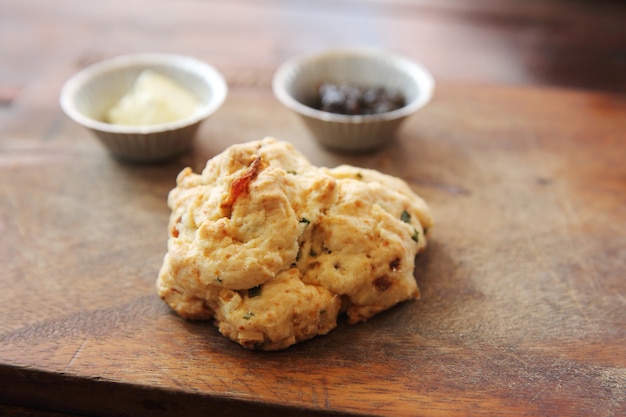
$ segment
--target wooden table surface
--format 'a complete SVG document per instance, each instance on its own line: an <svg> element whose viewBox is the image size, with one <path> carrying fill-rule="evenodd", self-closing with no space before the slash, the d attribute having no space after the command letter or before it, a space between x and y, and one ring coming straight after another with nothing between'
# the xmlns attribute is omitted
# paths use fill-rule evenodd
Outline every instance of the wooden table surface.
<svg viewBox="0 0 626 417"><path fill-rule="evenodd" d="M261 1L162 1L108 2L0 0L0 320L0 414L9 416L62 415L125 416L288 415L455 416L621 416L626 414L626 49L625 7L618 2L477 0ZM397 306L363 324L349 325L343 319L335 331L280 352L248 352L221 336L211 324L186 322L173 314L155 293L155 280L166 248L168 211L165 198L183 166L199 170L209 158L233 144L266 136L290 141L317 165L354 164L402 177L431 205L436 221L428 249L417 258L415 275L423 298ZM226 76L231 91L223 107L199 130L192 153L161 165L128 165L112 160L93 136L64 116L57 102L61 84L82 66L119 53L161 51L190 54L215 65ZM382 46L423 62L438 78L434 101L404 124L397 140L378 152L364 155L336 154L317 145L299 120L272 96L269 83L276 66L291 55L335 45Z"/></svg>

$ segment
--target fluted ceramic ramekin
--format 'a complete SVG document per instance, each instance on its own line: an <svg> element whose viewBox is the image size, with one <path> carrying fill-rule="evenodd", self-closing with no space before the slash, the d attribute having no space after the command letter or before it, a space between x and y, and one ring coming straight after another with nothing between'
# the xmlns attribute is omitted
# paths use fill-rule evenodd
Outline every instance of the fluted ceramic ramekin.
<svg viewBox="0 0 626 417"><path fill-rule="evenodd" d="M69 79L63 86L60 97L60 104L67 116L92 131L110 153L118 159L134 162L153 162L162 161L189 152L198 127L221 106L227 96L227 86L223 76L211 65L191 57L173 54L157 53L141 53L119 56L97 63L82 70ZM195 112L182 119L167 123L142 126L127 126L108 123L105 119L106 112L120 100L131 88L137 78L145 70L152 70L166 76L193 94L200 104Z"/></svg>
<svg viewBox="0 0 626 417"><path fill-rule="evenodd" d="M393 140L399 127L404 120L429 102L433 94L435 83L433 76L424 66L407 58L384 50L366 49L334 49L293 58L281 65L274 74L272 86L275 95L280 102L300 116L315 138L322 144L331 149L343 151L368 151L376 149ZM405 105L399 109L379 114L359 115L338 114L319 110L310 105L321 83L346 84L362 87L380 87L401 92L405 99Z"/></svg>

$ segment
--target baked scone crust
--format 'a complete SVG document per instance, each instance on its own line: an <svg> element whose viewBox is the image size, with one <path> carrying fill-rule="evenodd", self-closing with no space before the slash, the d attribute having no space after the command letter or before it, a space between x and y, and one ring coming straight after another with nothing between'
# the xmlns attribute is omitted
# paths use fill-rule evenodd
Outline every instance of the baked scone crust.
<svg viewBox="0 0 626 417"><path fill-rule="evenodd" d="M213 320L223 335L249 349L277 350L330 331L336 327L338 315L345 312L350 323L360 322L403 301L420 296L413 273L415 255L426 247L426 235L433 223L429 207L403 180L372 170L344 165L334 168L315 167L289 143L266 139L232 146L208 161L202 173L196 174L186 167L177 177L177 184L167 198L171 210L168 247L157 281L157 293L182 318L198 320Z"/></svg>

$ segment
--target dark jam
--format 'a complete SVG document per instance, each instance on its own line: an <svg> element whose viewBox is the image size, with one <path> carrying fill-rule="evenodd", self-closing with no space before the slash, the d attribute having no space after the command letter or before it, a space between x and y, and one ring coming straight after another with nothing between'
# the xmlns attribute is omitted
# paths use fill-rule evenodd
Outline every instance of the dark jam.
<svg viewBox="0 0 626 417"><path fill-rule="evenodd" d="M402 107L407 103L401 92L381 87L373 87L363 88L352 85L342 84L323 83L319 87L317 96L313 105L316 109L337 114L352 115L367 115L378 114L392 111Z"/></svg>

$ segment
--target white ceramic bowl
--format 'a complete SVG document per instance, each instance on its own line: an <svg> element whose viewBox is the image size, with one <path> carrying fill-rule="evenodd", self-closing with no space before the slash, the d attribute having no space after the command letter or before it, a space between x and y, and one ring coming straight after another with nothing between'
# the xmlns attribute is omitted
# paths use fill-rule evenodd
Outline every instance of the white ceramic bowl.
<svg viewBox="0 0 626 417"><path fill-rule="evenodd" d="M227 85L222 75L211 65L190 57L172 54L156 53L143 53L120 56L97 63L82 70L67 81L61 90L60 103L67 116L92 131L115 158L135 162L153 162L165 160L188 152L192 145L193 138L200 124L221 106L227 96ZM200 104L196 111L185 118L169 123L141 126L126 126L107 123L105 119L105 113L121 99L130 89L141 72L150 69L168 77L193 94Z"/></svg>
<svg viewBox="0 0 626 417"><path fill-rule="evenodd" d="M320 143L329 148L342 151L368 151L376 149L390 142L394 138L399 127L406 118L428 103L433 94L435 82L429 71L421 65L406 58L388 51L368 49L334 49L293 58L281 65L274 75L272 87L275 95L280 102L300 116L314 136ZM315 99L319 86L323 82L352 85L364 88L369 87L382 87L387 89L400 91L405 97L405 106L396 110L378 114L362 115L348 115L332 113L319 110L308 105Z"/></svg>

